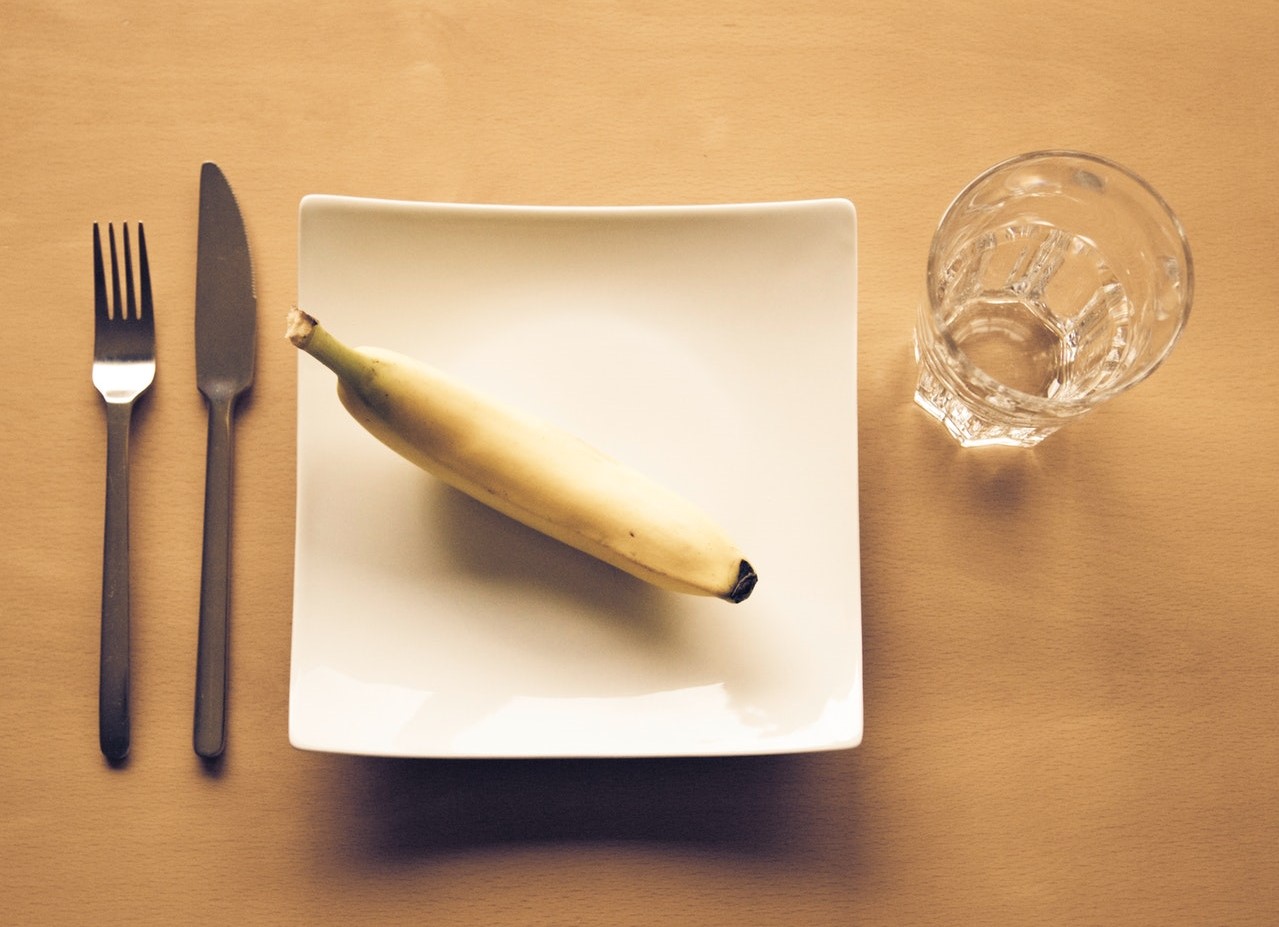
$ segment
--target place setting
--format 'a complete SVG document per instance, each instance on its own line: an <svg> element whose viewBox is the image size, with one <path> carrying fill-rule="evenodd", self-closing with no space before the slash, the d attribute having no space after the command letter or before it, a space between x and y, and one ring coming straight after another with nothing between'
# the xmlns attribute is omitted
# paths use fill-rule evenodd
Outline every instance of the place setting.
<svg viewBox="0 0 1279 927"><path fill-rule="evenodd" d="M460 204L312 194L299 202L297 302L268 319L256 300L244 218L220 167L201 167L196 316L197 381L209 413L193 750L213 762L226 747L234 406L252 385L257 326L272 327L297 348L296 518L288 736L298 750L378 756L463 759L752 755L856 748L863 734L857 389L858 212L847 198L687 206L580 207ZM1043 151L1012 158L979 175L946 209L933 239L915 333L917 404L966 449L1000 444L1030 450L1060 428L1148 377L1172 349L1190 312L1194 273L1182 226L1156 191L1122 165L1082 152ZM129 752L128 428L132 405L156 376L155 322L145 230L138 222L135 248L128 230L94 229L95 381L105 400L109 435L99 704L101 751L115 763Z"/></svg>

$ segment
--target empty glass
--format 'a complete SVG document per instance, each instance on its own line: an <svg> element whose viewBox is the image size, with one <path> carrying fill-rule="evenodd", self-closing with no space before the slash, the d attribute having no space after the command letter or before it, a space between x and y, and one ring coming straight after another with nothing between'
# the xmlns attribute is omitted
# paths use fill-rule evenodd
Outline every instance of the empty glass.
<svg viewBox="0 0 1279 927"><path fill-rule="evenodd" d="M914 339L919 372L915 401L943 424L961 445L1033 446L1070 421L1146 378L1167 356L1185 324L1191 303L1193 276L1191 256L1182 226L1158 193L1133 173L1103 158L1077 152L1053 151L1022 155L990 168L967 186L945 212L933 239L927 266L927 294L920 308Z"/></svg>

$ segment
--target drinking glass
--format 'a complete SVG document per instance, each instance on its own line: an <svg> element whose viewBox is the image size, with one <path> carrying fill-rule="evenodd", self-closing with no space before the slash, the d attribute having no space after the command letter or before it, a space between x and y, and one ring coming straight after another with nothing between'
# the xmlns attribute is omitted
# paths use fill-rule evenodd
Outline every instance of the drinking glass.
<svg viewBox="0 0 1279 927"><path fill-rule="evenodd" d="M915 400L964 446L1003 445L1029 447L1150 375L1168 355L1186 323L1192 300L1193 272L1190 250L1182 226L1159 193L1128 169L1098 156L1072 151L1044 151L1021 155L990 168L970 183L945 211L934 236L928 258L925 299L921 303L914 337L919 370Z"/></svg>

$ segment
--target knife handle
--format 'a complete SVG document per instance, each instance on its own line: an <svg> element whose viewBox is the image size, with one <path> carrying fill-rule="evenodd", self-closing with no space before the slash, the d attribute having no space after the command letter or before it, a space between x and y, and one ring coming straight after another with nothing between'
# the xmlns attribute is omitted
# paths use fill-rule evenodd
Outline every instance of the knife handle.
<svg viewBox="0 0 1279 927"><path fill-rule="evenodd" d="M209 397L209 423L206 476L193 744L196 753L207 760L220 756L225 745L230 579L230 529L233 450L232 439L232 417L235 397Z"/></svg>

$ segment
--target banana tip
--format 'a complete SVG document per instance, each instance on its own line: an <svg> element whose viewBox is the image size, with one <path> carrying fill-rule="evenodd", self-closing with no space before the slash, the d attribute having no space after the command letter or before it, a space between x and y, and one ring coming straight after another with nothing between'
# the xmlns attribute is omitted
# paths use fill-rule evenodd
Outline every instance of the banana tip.
<svg viewBox="0 0 1279 927"><path fill-rule="evenodd" d="M288 315L287 320L286 336L296 347L304 348L308 342L317 324L317 320L297 307L292 307Z"/></svg>
<svg viewBox="0 0 1279 927"><path fill-rule="evenodd" d="M739 575L733 588L723 598L728 601L735 604L743 601L750 596L758 581L758 576L749 562L743 559L739 565Z"/></svg>

